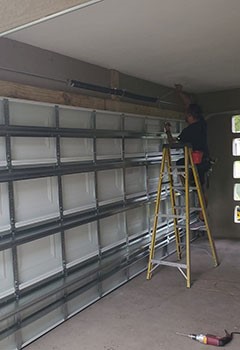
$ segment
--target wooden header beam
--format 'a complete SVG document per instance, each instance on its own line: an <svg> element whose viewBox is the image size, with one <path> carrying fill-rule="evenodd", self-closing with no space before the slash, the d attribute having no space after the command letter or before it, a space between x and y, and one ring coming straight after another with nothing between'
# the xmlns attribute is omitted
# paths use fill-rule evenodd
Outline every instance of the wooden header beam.
<svg viewBox="0 0 240 350"><path fill-rule="evenodd" d="M170 110L164 110L157 107L153 107L116 100L112 100L111 98L104 98L96 97L74 93L48 89L6 81L0 80L0 95L4 97L8 97L42 102L56 104L73 106L87 108L103 110L126 113L163 117L167 119L184 119L183 113Z"/></svg>

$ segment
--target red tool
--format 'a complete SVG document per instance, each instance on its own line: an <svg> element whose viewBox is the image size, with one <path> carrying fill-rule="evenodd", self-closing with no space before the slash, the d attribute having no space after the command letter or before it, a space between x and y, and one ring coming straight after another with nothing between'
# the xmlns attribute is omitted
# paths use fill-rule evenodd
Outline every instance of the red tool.
<svg viewBox="0 0 240 350"><path fill-rule="evenodd" d="M201 334L189 334L179 333L177 332L178 335L186 336L190 338L206 345L220 346L224 346L230 342L233 338L233 334L240 334L240 332L236 332L228 333L225 329L225 333L226 333L224 337L219 337L214 335L206 334L207 335Z"/></svg>

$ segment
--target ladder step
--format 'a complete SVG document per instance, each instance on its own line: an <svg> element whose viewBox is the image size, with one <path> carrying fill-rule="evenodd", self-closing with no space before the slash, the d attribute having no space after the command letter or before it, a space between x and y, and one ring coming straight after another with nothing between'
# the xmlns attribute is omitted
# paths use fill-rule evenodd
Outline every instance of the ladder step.
<svg viewBox="0 0 240 350"><path fill-rule="evenodd" d="M180 228L186 228L186 223L177 223L177 227Z"/></svg>
<svg viewBox="0 0 240 350"><path fill-rule="evenodd" d="M174 186L173 184L172 188L178 190L183 190L184 192L185 188L186 187L176 185Z"/></svg>
<svg viewBox="0 0 240 350"><path fill-rule="evenodd" d="M190 210L193 211L200 211L203 210L199 207L190 207ZM176 206L173 208L178 209L186 209L186 207L184 206Z"/></svg>
<svg viewBox="0 0 240 350"><path fill-rule="evenodd" d="M174 169L180 169L185 170L185 167L181 165L172 165L171 170ZM192 168L190 164L189 163L189 168Z"/></svg>
<svg viewBox="0 0 240 350"><path fill-rule="evenodd" d="M153 259L151 261L153 264L162 265L173 267L181 268L186 269L187 267L187 265L186 264L171 262L163 260L159 260Z"/></svg>
<svg viewBox="0 0 240 350"><path fill-rule="evenodd" d="M163 218L170 218L185 219L186 217L185 213L184 215L180 215L166 214L160 214L159 216Z"/></svg>
<svg viewBox="0 0 240 350"><path fill-rule="evenodd" d="M168 173L168 174L173 175L180 175L185 176L185 172L178 172L180 171L176 172L172 171ZM167 174L167 172L165 173Z"/></svg>
<svg viewBox="0 0 240 350"><path fill-rule="evenodd" d="M172 188L176 190L178 190L185 191L185 187L177 185L173 185ZM193 186L189 186L189 190L197 190L197 187Z"/></svg>
<svg viewBox="0 0 240 350"><path fill-rule="evenodd" d="M160 213L156 216L163 218L169 218L184 219L186 218L186 213L182 214L175 214L177 215L171 214L162 214ZM191 211L192 210L190 214L192 214L196 211L201 211L202 209L197 207L195 208L191 207Z"/></svg>

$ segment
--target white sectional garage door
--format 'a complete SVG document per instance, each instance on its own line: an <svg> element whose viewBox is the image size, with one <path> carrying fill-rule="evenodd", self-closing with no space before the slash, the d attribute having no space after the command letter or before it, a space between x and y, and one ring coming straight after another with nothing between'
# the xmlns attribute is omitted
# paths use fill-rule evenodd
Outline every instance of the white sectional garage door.
<svg viewBox="0 0 240 350"><path fill-rule="evenodd" d="M20 349L39 336L143 271L146 267L149 243L149 234L152 224L162 145L165 140L163 129L164 121L156 118L93 110L59 106L2 98L0 102L0 302L1 306L0 319L0 348L6 350ZM158 243L165 255L172 240L172 232L164 221L159 221ZM182 126L180 121L172 121L175 131L179 132ZM165 211L169 210L169 200L167 196L164 201Z"/></svg>

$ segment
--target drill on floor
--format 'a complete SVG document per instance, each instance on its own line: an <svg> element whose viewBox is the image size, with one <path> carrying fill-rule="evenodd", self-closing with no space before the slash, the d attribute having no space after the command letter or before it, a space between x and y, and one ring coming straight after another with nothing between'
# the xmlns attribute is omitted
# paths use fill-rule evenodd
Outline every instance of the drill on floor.
<svg viewBox="0 0 240 350"><path fill-rule="evenodd" d="M230 342L233 338L233 334L240 334L240 332L236 332L228 333L225 329L225 336L223 337L219 337L214 335L206 334L207 335L199 334L189 334L179 333L177 332L178 335L186 336L190 338L206 345L220 346L224 346Z"/></svg>

